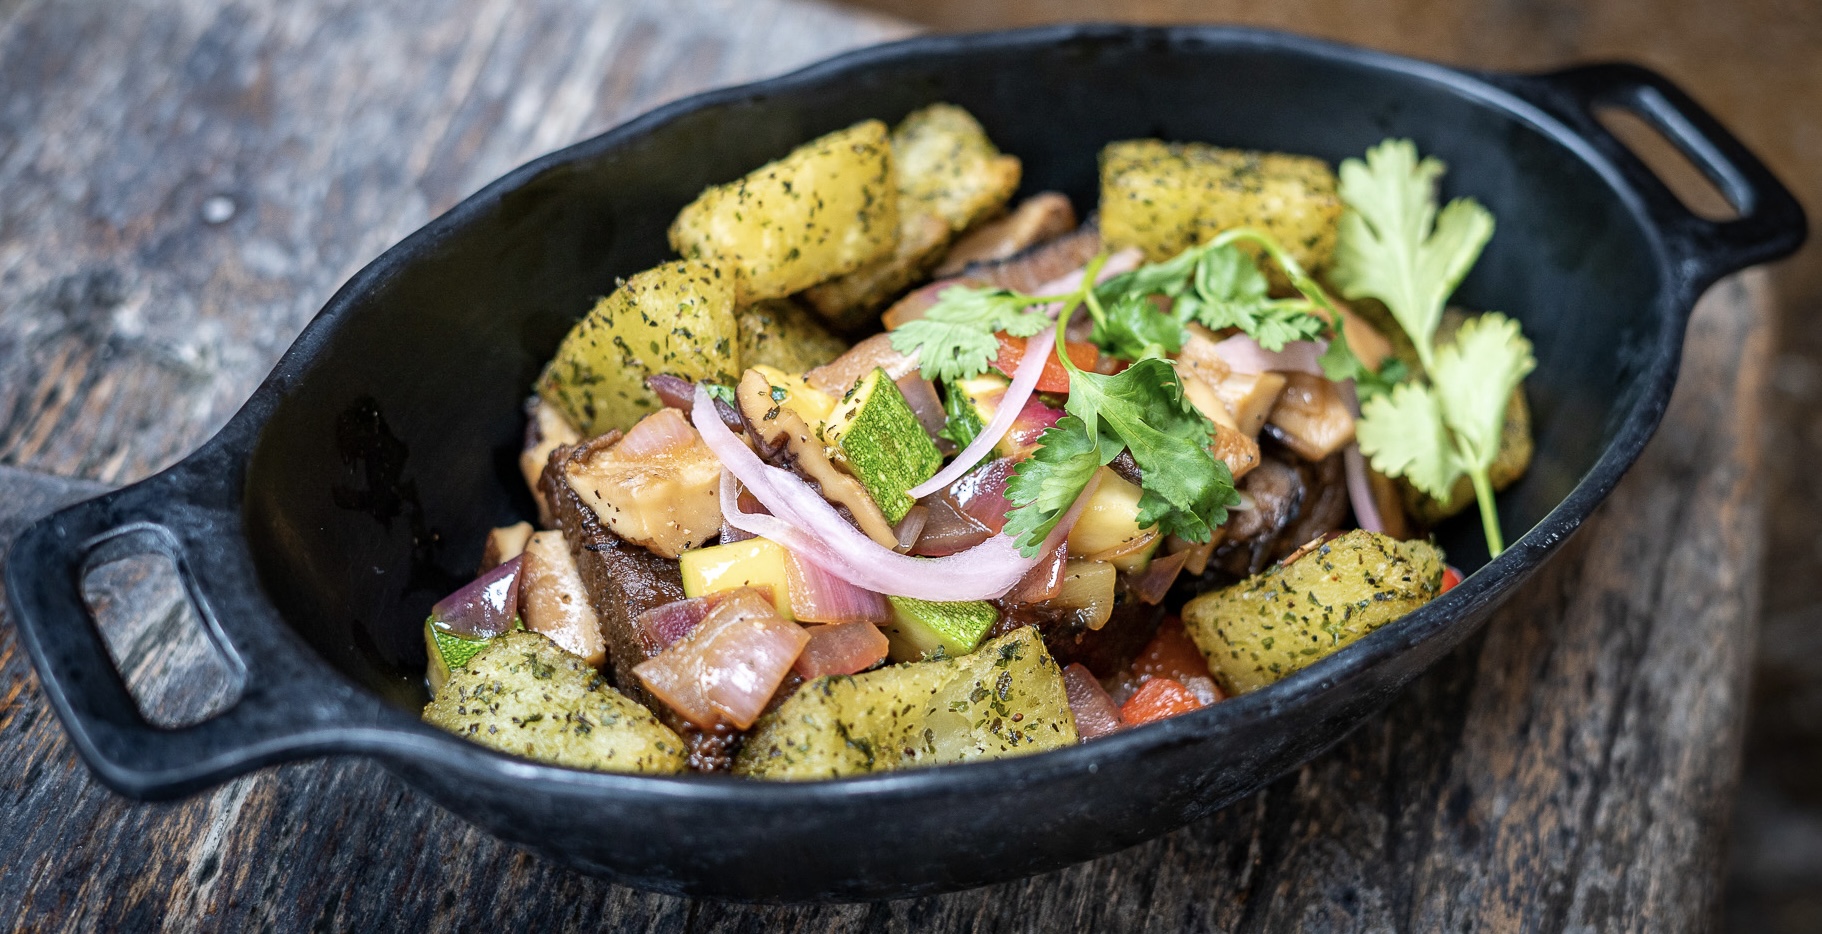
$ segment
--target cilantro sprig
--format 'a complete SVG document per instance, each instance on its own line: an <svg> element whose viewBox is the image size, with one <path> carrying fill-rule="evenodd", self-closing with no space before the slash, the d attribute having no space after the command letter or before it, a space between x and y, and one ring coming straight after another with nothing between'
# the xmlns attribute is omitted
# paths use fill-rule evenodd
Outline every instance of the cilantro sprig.
<svg viewBox="0 0 1822 934"><path fill-rule="evenodd" d="M1034 296L1006 289L977 289L957 286L944 290L922 318L907 323L889 333L892 347L901 354L916 355L924 378L943 383L984 373L999 354L998 331L1017 337L1031 337L1052 324L1043 308L1050 303L1080 301L1080 294L1068 296Z"/></svg>
<svg viewBox="0 0 1822 934"><path fill-rule="evenodd" d="M1345 298L1373 297L1382 301L1411 340L1426 377L1399 384L1364 400L1356 434L1362 451L1382 475L1402 476L1433 498L1447 500L1462 474L1471 479L1490 555L1505 550L1490 479L1510 394L1536 365L1531 346L1516 322L1494 311L1464 323L1450 344L1438 346L1436 339L1445 303L1480 254L1495 229L1492 214L1472 198L1456 198L1438 212L1434 186L1446 167L1433 157L1420 160L1410 140L1387 140L1369 150L1364 161L1349 158L1340 167L1340 196L1345 204L1332 276Z"/></svg>
<svg viewBox="0 0 1822 934"><path fill-rule="evenodd" d="M1138 523L1197 542L1207 541L1239 501L1227 464L1212 457L1210 424L1185 401L1174 365L1158 356L1148 356L1112 376L1080 370L1061 348L1067 315L1058 319L1058 358L1070 374L1070 391L1065 404L1065 417L1041 436L1036 454L1017 465L1005 491L1011 505L1005 529L1028 558L1036 555L1042 543L1100 468L1128 451L1142 471ZM1096 303L1088 298L1091 314Z"/></svg>

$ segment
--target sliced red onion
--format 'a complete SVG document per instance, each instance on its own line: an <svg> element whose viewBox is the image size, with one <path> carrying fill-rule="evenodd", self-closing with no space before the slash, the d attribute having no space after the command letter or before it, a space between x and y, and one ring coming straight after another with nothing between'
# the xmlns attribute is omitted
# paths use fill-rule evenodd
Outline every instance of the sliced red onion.
<svg viewBox="0 0 1822 934"><path fill-rule="evenodd" d="M1346 482L1350 503L1360 528L1369 532L1382 533L1386 530L1386 525L1378 507L1378 503L1373 493L1365 459L1357 443L1349 443L1343 451ZM1350 380L1337 385L1351 415L1358 419L1361 414L1354 382Z"/></svg>
<svg viewBox="0 0 1822 934"><path fill-rule="evenodd" d="M801 623L887 622L892 616L891 608L884 596L855 586L816 565L793 554L787 554L787 582L792 615Z"/></svg>
<svg viewBox="0 0 1822 934"><path fill-rule="evenodd" d="M1010 536L997 535L969 550L943 558L909 557L878 545L845 520L818 493L790 472L764 464L741 440L708 418L713 399L699 389L694 408L709 424L700 435L725 467L720 490L724 516L731 525L767 538L858 587L878 593L941 601L992 599L1005 594L1036 562L1021 555ZM1064 539L1083 509L1094 486L1092 482L1052 532L1039 554L1049 551ZM742 512L735 480L746 487L772 515Z"/></svg>
<svg viewBox="0 0 1822 934"><path fill-rule="evenodd" d="M947 487L988 456L1017 419L1034 390L1054 345L1054 330L1046 329L1030 339L1023 357L991 420L963 450L933 477L909 491L910 497L920 498Z"/></svg>
<svg viewBox="0 0 1822 934"><path fill-rule="evenodd" d="M997 533L958 508L945 494L926 498L926 519L918 539L911 549L910 554L927 557L942 557L964 551L985 541Z"/></svg>
<svg viewBox="0 0 1822 934"><path fill-rule="evenodd" d="M500 635L511 629L518 612L519 580L523 559L521 555L493 568L435 604L431 611L433 622L441 629L467 639L489 639Z"/></svg>
<svg viewBox="0 0 1822 934"><path fill-rule="evenodd" d="M889 646L888 638L873 624L865 621L808 627L809 641L795 663L794 670L806 680L829 675L852 675L873 667L886 657Z"/></svg>
<svg viewBox="0 0 1822 934"><path fill-rule="evenodd" d="M752 726L810 639L802 627L778 617L770 603L755 592L742 589L730 593L692 632L659 654L639 664L632 670L649 692L695 724L708 729L724 719L742 729Z"/></svg>
<svg viewBox="0 0 1822 934"><path fill-rule="evenodd" d="M1118 709L1104 688L1088 669L1080 663L1072 663L1063 670L1063 679L1068 703L1074 716L1079 738L1085 740L1105 736L1125 728Z"/></svg>
<svg viewBox="0 0 1822 934"><path fill-rule="evenodd" d="M1008 448L1010 457L1021 460L1034 454L1040 445L1040 439L1043 433L1055 425L1065 415L1063 411L1046 405L1034 396L1025 401L1024 406L1003 437L1003 448Z"/></svg>
<svg viewBox="0 0 1822 934"><path fill-rule="evenodd" d="M1267 351L1250 336L1238 334L1216 343L1212 349L1236 373L1253 374L1271 371L1286 372L1301 372L1319 376L1324 376L1319 360L1328 347L1325 341L1289 341L1280 351Z"/></svg>
<svg viewBox="0 0 1822 934"><path fill-rule="evenodd" d="M1184 550L1153 558L1144 572L1129 581L1132 593L1143 603L1153 605L1161 603L1190 558L1192 552Z"/></svg>
<svg viewBox="0 0 1822 934"><path fill-rule="evenodd" d="M946 425L947 416L933 383L914 372L896 380L897 387L927 433L934 438Z"/></svg>

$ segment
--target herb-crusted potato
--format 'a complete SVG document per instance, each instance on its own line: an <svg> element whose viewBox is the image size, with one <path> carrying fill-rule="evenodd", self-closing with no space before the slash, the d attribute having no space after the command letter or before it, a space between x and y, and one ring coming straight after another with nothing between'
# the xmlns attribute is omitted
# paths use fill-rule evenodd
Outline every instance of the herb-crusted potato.
<svg viewBox="0 0 1822 934"><path fill-rule="evenodd" d="M755 725L736 760L733 771L750 777L783 780L809 780L1032 753L1076 744L1078 737L1059 669L1034 628L1027 626L987 643L970 655L897 665L854 676L829 676L811 681Z"/></svg>
<svg viewBox="0 0 1822 934"><path fill-rule="evenodd" d="M1441 553L1427 542L1402 542L1381 534L1356 529L1295 559L1220 591L1203 594L1186 603L1181 616L1218 682L1231 695L1266 686L1318 660L1432 600L1439 592L1443 566Z"/></svg>
<svg viewBox="0 0 1822 934"><path fill-rule="evenodd" d="M813 308L841 329L848 330L869 323L868 316L927 273L940 261L955 235L1002 211L1021 181L1022 165L1017 157L1000 153L977 120L966 109L940 102L910 113L891 133L890 142L900 221L898 244L891 254L841 277L812 288L804 296Z"/></svg>
<svg viewBox="0 0 1822 934"><path fill-rule="evenodd" d="M715 264L734 275L739 304L788 295L890 255L897 244L899 225L898 197L893 181L891 152L883 122L868 120L819 138L735 181L709 188L678 214L669 231L670 243L680 254Z"/></svg>
<svg viewBox="0 0 1822 934"><path fill-rule="evenodd" d="M541 634L519 630L504 634L454 672L423 713L425 722L494 749L557 765L601 771L670 774L685 770L684 742L641 705L608 686L597 671Z"/></svg>
<svg viewBox="0 0 1822 934"><path fill-rule="evenodd" d="M946 221L951 230L958 233L1003 210L1020 182L1023 167L1017 157L1000 153L977 120L965 108L940 102L911 113L893 131L890 139L902 211L931 213Z"/></svg>
<svg viewBox="0 0 1822 934"><path fill-rule="evenodd" d="M1100 153L1100 227L1107 248L1140 247L1150 262L1163 261L1228 229L1245 226L1261 229L1273 236L1307 270L1316 270L1333 256L1342 206L1335 173L1322 160L1308 156L1227 149L1201 143L1168 143L1154 139L1111 142ZM1274 264L1265 264L1276 285L1282 277Z"/></svg>
<svg viewBox="0 0 1822 934"><path fill-rule="evenodd" d="M848 350L848 344L832 334L808 312L793 302L781 299L760 302L742 309L736 313L739 336L739 360L742 367L771 366L787 373L802 373L828 362Z"/></svg>
<svg viewBox="0 0 1822 934"><path fill-rule="evenodd" d="M648 376L665 372L689 379L731 383L741 371L731 277L714 267L696 260L669 262L634 275L592 309L566 336L538 382L538 393L557 408L587 437L614 429L625 430L662 405L644 383Z"/></svg>

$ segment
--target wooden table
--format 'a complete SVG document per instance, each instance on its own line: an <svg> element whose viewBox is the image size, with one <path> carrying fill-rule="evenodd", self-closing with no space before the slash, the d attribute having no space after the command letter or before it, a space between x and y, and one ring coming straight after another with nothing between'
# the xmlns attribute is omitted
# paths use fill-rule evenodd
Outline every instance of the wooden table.
<svg viewBox="0 0 1822 934"><path fill-rule="evenodd" d="M1091 930L1687 929L1712 923L1738 755L1764 521L1757 431L1771 327L1765 279L1752 272L1716 287L1697 313L1678 395L1659 437L1594 522L1487 629L1334 751L1225 812L1150 844L1041 878L938 898L830 908L749 908L647 895L570 873L491 840L365 761L331 761L273 769L174 805L119 800L89 778L42 699L10 624L0 636L0 928L96 930L189 929ZM334 287L384 247L509 166L689 91L766 74L907 30L896 23L783 0L435 0L310 0L267 8L214 0L0 1L0 461L23 469L0 469L0 540L49 507L152 472L192 449L228 417ZM124 632L123 666L185 704L186 657L161 643L183 609L167 582L130 571L95 586L97 611Z"/></svg>

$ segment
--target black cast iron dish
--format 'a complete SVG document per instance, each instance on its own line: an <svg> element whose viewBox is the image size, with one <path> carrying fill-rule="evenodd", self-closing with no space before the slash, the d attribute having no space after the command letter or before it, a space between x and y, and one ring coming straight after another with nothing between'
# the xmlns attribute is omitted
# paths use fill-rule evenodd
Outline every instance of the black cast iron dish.
<svg viewBox="0 0 1822 934"><path fill-rule="evenodd" d="M138 799L177 797L264 765L327 753L372 756L455 812L504 838L584 870L665 891L761 900L858 899L946 891L1050 870L1149 839L1239 798L1331 745L1469 633L1585 520L1639 453L1666 405L1692 303L1718 276L1792 252L1804 237L1802 210L1762 164L1680 91L1644 69L1606 65L1541 76L1475 74L1282 35L1218 28L1151 29L1093 26L914 40L857 52L782 78L691 98L515 170L387 252L334 296L232 423L194 455L148 481L52 515L21 536L6 565L10 606L51 700L85 759L108 786ZM1445 195L1474 194L1497 214L1499 231L1458 298L1466 305L1512 312L1535 342L1540 366L1529 382L1539 446L1529 477L1500 500L1503 524L1523 538L1486 566L1472 519L1441 534L1454 562L1478 570L1447 596L1271 689L1084 746L1028 758L794 786L705 777L657 778L581 773L511 759L420 725L423 615L472 568L484 529L532 514L514 466L526 390L566 329L615 279L663 259L668 220L705 185L736 177L811 137L870 116L890 120L938 99L965 105L1026 168L1026 190L1063 189L1085 207L1095 200L1095 154L1106 140L1152 136L1315 154L1334 162L1398 134L1450 163ZM113 669L78 589L85 566L135 548L171 555L212 637L241 678L239 702L215 719L172 731L149 726ZM1732 201L1742 216L1722 223L1698 219L1591 117L1598 105L1632 109L1678 145Z"/></svg>

